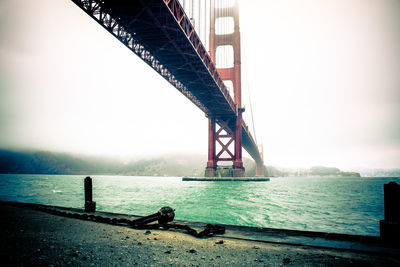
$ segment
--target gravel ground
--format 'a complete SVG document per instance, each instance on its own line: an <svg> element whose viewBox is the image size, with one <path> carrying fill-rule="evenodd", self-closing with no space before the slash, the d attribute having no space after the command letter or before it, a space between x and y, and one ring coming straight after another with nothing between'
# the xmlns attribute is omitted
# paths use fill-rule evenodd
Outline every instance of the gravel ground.
<svg viewBox="0 0 400 267"><path fill-rule="evenodd" d="M94 222L62 217L27 208L13 207L0 204L1 231L0 236L1 260L2 266L173 266L400 266L400 258L358 253L328 249L319 249L302 246L293 246L272 244L216 237L204 239L198 239L180 232L135 230L128 227L116 226Z"/></svg>

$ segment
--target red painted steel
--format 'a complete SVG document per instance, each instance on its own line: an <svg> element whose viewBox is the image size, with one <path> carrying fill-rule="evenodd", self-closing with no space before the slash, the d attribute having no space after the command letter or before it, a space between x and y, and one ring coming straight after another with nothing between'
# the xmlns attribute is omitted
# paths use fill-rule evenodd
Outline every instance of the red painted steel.
<svg viewBox="0 0 400 267"><path fill-rule="evenodd" d="M200 56L207 67L212 77L213 77L229 103L234 108L234 101L232 100L226 87L222 80L218 74L217 70L210 57L197 34L194 29L194 27L191 23L189 18L186 15L183 9L178 0L163 0L164 2L169 8L172 14L178 22L182 29L186 34L188 38L192 43L193 46Z"/></svg>
<svg viewBox="0 0 400 267"><path fill-rule="evenodd" d="M221 146L221 149L215 157L217 162L220 161L234 161L235 157L233 153L229 150L229 146L234 142L235 138L234 134L232 130L228 125L226 122L220 122L220 128L216 133L215 141ZM224 152L225 152L231 157L225 158L227 157L221 157ZM228 143L227 141L225 145L224 143L224 139L229 138Z"/></svg>
<svg viewBox="0 0 400 267"><path fill-rule="evenodd" d="M215 155L216 151L215 143L216 137L216 132L215 127L216 125L215 120L214 118L210 118L209 121L209 128L208 132L209 134L208 157L207 168L215 169L216 167L216 159Z"/></svg>

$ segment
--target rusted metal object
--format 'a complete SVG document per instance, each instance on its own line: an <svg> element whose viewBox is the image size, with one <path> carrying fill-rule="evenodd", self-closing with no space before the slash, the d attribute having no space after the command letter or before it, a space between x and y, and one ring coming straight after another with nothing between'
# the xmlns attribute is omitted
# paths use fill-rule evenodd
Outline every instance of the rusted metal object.
<svg viewBox="0 0 400 267"><path fill-rule="evenodd" d="M171 207L165 206L167 207L162 207L158 212L132 221L129 223L133 226L139 227L142 225L148 224L153 222L158 221L159 224L165 224L173 221L175 215L174 211Z"/></svg>
<svg viewBox="0 0 400 267"><path fill-rule="evenodd" d="M213 224L207 224L202 231L199 232L185 224L172 223L175 214L173 209L169 207L162 207L157 213L137 219L131 220L126 218L114 217L109 215L105 216L89 214L68 210L64 210L54 207L35 204L30 204L31 208L55 215L96 222L124 226L130 226L136 229L138 229L171 230L169 229L184 230L188 234L200 238L210 237L216 234L225 234L225 226ZM157 221L159 223L150 223Z"/></svg>

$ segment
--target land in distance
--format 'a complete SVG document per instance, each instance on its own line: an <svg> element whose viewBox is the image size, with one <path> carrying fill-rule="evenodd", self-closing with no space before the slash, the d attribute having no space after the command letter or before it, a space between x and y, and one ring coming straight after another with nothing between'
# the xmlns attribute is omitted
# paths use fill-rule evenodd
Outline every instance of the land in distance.
<svg viewBox="0 0 400 267"><path fill-rule="evenodd" d="M205 164L207 160L206 155L184 154L179 154L156 156L144 158L136 158L128 160L124 160L112 158L77 155L44 151L22 151L0 150L0 173L21 174L44 174L89 175L121 175L144 176L187 176L200 177L204 176ZM381 170L375 174L370 169L366 176L356 170L344 171L334 167L329 167L317 166L305 169L293 168L286 168L271 166L265 166L265 175L268 177L288 177L293 176L310 177L351 177L370 176L388 176L383 174L391 173L391 177L400 177L400 169L388 170L385 172ZM246 176L251 177L255 177L255 163L250 159L244 157L244 165L246 169Z"/></svg>

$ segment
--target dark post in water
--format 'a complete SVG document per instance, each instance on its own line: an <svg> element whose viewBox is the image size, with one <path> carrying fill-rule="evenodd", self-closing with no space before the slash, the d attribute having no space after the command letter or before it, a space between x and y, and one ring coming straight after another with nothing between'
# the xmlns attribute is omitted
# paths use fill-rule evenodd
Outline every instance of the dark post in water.
<svg viewBox="0 0 400 267"><path fill-rule="evenodd" d="M380 235L384 242L387 243L399 246L400 234L400 185L395 182L391 182L384 185L384 209L385 219L380 221Z"/></svg>
<svg viewBox="0 0 400 267"><path fill-rule="evenodd" d="M85 202L85 212L95 212L96 208L96 202L93 201L92 186L92 180L89 176L84 179L84 184Z"/></svg>

